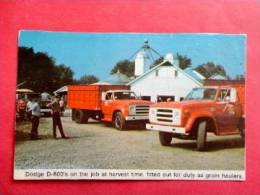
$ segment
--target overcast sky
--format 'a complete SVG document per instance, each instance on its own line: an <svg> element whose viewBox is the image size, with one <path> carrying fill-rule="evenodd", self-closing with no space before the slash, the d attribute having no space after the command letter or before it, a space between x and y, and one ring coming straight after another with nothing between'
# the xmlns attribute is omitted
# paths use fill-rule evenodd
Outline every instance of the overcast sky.
<svg viewBox="0 0 260 195"><path fill-rule="evenodd" d="M71 67L74 72L74 77L78 78L83 75L88 74L92 74L96 76L100 79L105 78L109 75L112 68L119 60L128 59L143 45L145 39L149 40L149 45L164 56L168 53L178 53L191 58L193 68L203 63L210 62L217 64L223 65L228 75L232 77L236 75L245 73L246 57L246 35L209 34L167 34L111 33L82 33L60 32L38 31L21 31L19 37L19 46L32 47L35 52L41 51L47 53L55 59L56 64L64 64Z"/></svg>

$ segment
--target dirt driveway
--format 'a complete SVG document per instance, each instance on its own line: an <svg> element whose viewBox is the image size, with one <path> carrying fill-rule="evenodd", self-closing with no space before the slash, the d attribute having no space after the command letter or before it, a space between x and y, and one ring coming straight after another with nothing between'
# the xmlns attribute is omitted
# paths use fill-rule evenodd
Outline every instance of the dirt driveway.
<svg viewBox="0 0 260 195"><path fill-rule="evenodd" d="M198 152L195 150L196 142L192 141L173 139L172 145L168 147L164 147L160 145L157 132L148 131L132 127L126 131L121 131L115 130L112 126L108 126L102 123L98 123L94 121L88 124L77 124L71 121L70 117L63 117L62 120L65 131L70 138L66 140L62 139L56 140L52 138L52 123L51 118L40 118L39 132L41 139L34 141L29 140L30 124L29 122L18 123L15 132L15 168L22 169L33 168L54 168L58 169L63 168L71 168L84 169L88 168L109 169L165 169L186 170L190 169L197 170L244 170L244 148L241 141L240 136L231 136L219 137L209 134L208 137L208 150L204 152Z"/></svg>

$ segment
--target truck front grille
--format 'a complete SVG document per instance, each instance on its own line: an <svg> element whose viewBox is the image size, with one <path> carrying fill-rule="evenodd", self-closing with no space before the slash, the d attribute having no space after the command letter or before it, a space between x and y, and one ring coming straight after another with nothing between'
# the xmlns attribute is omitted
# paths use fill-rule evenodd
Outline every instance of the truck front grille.
<svg viewBox="0 0 260 195"><path fill-rule="evenodd" d="M173 120L173 114L172 116L173 110L171 109L164 109L160 108L162 109L157 109L156 115L156 119L159 123L160 122L172 123L173 122L172 118Z"/></svg>
<svg viewBox="0 0 260 195"><path fill-rule="evenodd" d="M148 115L149 113L149 105L136 105L135 112L137 115Z"/></svg>

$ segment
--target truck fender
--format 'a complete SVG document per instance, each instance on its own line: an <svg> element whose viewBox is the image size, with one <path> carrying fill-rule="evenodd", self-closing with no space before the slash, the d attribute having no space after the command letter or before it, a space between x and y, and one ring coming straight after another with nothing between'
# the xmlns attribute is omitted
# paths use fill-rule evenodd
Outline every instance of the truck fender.
<svg viewBox="0 0 260 195"><path fill-rule="evenodd" d="M194 125L196 125L196 122L201 119L210 120L213 122L213 127L211 127L213 132L216 133L217 131L217 127L216 123L217 124L214 117L211 112L202 111L204 112L198 111L200 112L196 112L192 113L187 122L185 128L187 132L191 132L189 131L193 130Z"/></svg>
<svg viewBox="0 0 260 195"><path fill-rule="evenodd" d="M116 112L121 112L122 113L124 117L128 116L128 106L127 108L125 107L116 107L114 111L113 110L113 115L112 116L114 120L114 116Z"/></svg>

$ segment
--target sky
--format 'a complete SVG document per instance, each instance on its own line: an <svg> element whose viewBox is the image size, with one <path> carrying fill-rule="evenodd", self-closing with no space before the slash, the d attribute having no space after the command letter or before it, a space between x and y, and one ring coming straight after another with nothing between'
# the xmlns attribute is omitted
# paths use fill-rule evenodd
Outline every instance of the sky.
<svg viewBox="0 0 260 195"><path fill-rule="evenodd" d="M233 78L239 74L245 74L246 58L246 35L240 34L175 34L125 33L87 33L36 31L20 31L18 46L32 47L35 52L45 52L55 59L56 64L64 64L72 69L74 73L74 78L78 79L84 75L95 75L101 80L108 77L111 70L118 61L130 58L138 49L142 47L144 40L148 40L150 46L164 56L168 53L177 53L186 56L192 60L192 69L203 63L212 62L224 66L227 74Z"/></svg>

